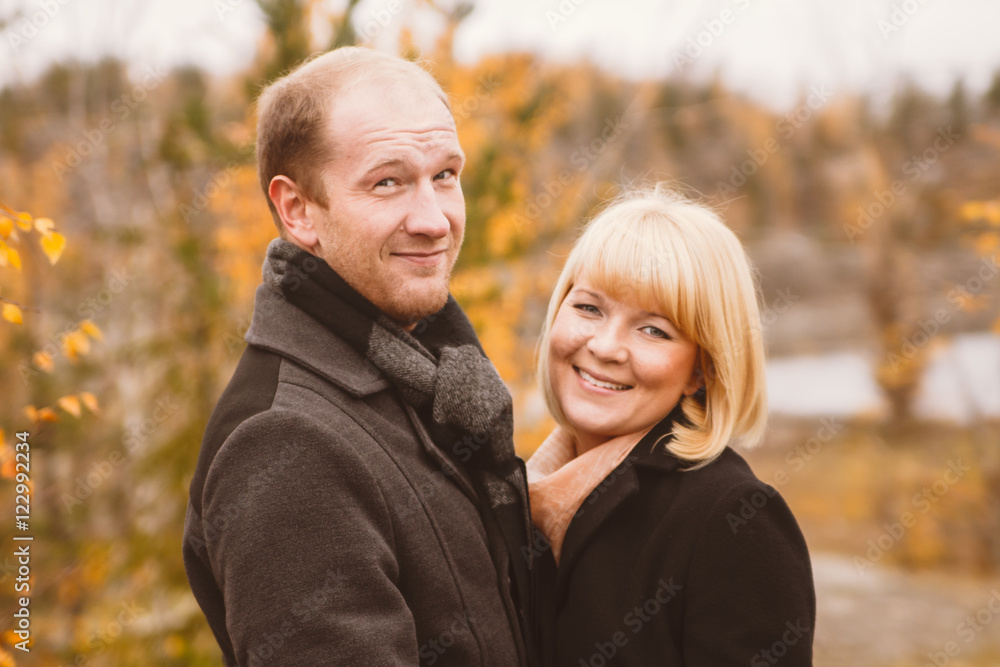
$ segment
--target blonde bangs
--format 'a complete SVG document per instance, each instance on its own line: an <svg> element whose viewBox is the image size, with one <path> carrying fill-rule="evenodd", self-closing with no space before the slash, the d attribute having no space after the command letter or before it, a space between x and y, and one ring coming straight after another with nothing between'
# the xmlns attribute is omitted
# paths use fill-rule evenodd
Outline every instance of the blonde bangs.
<svg viewBox="0 0 1000 667"><path fill-rule="evenodd" d="M551 298L539 345L538 376L545 400L557 423L568 426L553 394L548 374L547 355L551 327L560 306L575 282L585 275L596 287L616 299L633 301L644 309L667 317L685 336L700 347L699 366L706 382L703 402L687 396L680 405L691 426L676 425L667 449L677 457L703 466L719 455L731 441L751 447L763 437L767 414L763 343L761 339L757 289L749 259L737 237L712 210L659 188L625 195L611 203L590 222L570 253Z"/></svg>

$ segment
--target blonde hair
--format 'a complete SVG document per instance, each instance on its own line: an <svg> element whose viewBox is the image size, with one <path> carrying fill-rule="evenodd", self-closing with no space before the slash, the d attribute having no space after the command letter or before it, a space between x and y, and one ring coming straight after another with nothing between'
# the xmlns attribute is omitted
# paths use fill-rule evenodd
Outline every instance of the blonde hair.
<svg viewBox="0 0 1000 667"><path fill-rule="evenodd" d="M268 194L270 182L276 175L285 175L297 184L308 198L325 208L330 206L323 180L321 167L334 157L335 147L330 139L329 119L334 97L348 87L363 82L380 86L385 90L395 90L402 86L425 90L439 98L450 111L449 100L433 76L416 63L365 47L344 47L315 56L265 87L257 99L258 114L256 147L259 179L278 231L283 233L283 227L276 209Z"/></svg>
<svg viewBox="0 0 1000 667"><path fill-rule="evenodd" d="M552 325L563 302L580 275L616 299L634 301L647 310L664 315L700 348L696 367L703 375L706 390L699 396L681 397L681 407L688 424L675 424L667 450L680 459L705 465L719 455L731 441L738 440L744 446L753 446L763 438L767 416L766 384L756 283L749 258L737 237L713 211L660 186L626 194L611 202L590 222L572 249L552 294L539 345L537 373L548 408L558 423L572 431L554 396L548 370L548 352Z"/></svg>

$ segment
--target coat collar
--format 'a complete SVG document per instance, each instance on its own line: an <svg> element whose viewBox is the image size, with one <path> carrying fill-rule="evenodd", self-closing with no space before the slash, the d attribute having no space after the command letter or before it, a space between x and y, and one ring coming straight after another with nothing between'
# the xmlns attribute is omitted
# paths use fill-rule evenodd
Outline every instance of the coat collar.
<svg viewBox="0 0 1000 667"><path fill-rule="evenodd" d="M248 343L279 354L311 370L355 397L365 397L387 388L391 385L385 376L346 342L334 334L305 312L287 301L279 291L265 283L257 288L253 318L245 336Z"/></svg>
<svg viewBox="0 0 1000 667"><path fill-rule="evenodd" d="M562 548L557 578L557 599L563 599L569 575L576 560L599 529L623 503L639 492L639 480L637 468L666 474L681 470L683 462L666 450L661 439L671 433L675 420L684 418L679 406L649 431L620 465L599 484L583 503L567 529Z"/></svg>

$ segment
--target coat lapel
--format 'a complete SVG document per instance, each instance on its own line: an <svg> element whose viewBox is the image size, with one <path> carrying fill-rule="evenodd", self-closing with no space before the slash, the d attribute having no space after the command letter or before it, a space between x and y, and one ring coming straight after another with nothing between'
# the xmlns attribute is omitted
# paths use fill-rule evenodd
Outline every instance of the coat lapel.
<svg viewBox="0 0 1000 667"><path fill-rule="evenodd" d="M439 465L443 473L457 485L473 503L478 505L479 500L471 480L466 472L452 461L433 441L413 407L403 401L404 407L421 444L430 457Z"/></svg>
<svg viewBox="0 0 1000 667"><path fill-rule="evenodd" d="M650 469L665 473L679 469L680 460L665 451L660 440L671 432L675 419L683 418L679 406L646 434L622 463L597 486L585 500L569 525L563 542L557 577L556 600L562 600L575 562L602 525L612 517L622 504L639 492L639 479L637 468Z"/></svg>
<svg viewBox="0 0 1000 667"><path fill-rule="evenodd" d="M589 541L609 517L629 498L639 492L638 477L634 468L634 458L630 455L589 495L575 515L568 528L563 542L557 576L557 599L563 599L569 575L577 558Z"/></svg>

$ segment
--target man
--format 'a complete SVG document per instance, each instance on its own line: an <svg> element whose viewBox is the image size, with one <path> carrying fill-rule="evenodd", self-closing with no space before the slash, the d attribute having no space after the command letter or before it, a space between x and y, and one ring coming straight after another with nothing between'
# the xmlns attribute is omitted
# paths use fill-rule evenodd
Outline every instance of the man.
<svg viewBox="0 0 1000 667"><path fill-rule="evenodd" d="M510 395L482 351L467 319L448 293L448 280L463 238L466 211L459 179L464 161L447 98L432 76L411 62L363 48L345 48L315 58L269 86L258 100L259 176L281 236L269 245L244 356L209 421L192 485L185 529L184 559L191 586L230 665L534 665L530 616L530 549L524 548L530 528L523 463L513 454Z"/></svg>

